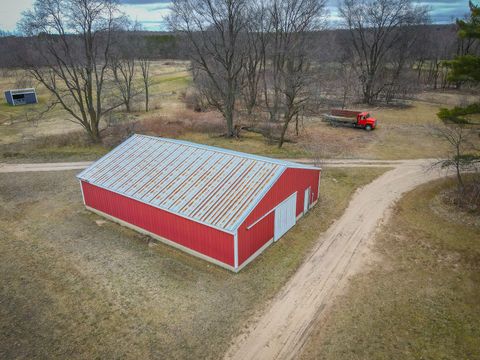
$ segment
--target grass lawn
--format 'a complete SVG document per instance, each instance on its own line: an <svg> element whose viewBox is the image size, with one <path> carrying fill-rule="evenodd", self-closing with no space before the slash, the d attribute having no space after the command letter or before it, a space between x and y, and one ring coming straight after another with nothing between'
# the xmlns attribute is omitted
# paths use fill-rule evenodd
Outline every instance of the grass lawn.
<svg viewBox="0 0 480 360"><path fill-rule="evenodd" d="M355 189L378 177L385 169L328 169L322 179L320 203L283 238L237 275L162 244L149 246L147 237L104 219L84 209L74 172L0 174L0 271L2 278L0 285L0 358L219 358L246 320L276 293L298 266L319 235L342 213Z"/></svg>
<svg viewBox="0 0 480 360"><path fill-rule="evenodd" d="M384 227L377 240L375 251L380 258L369 270L354 277L346 294L340 296L327 318L318 325L306 345L302 358L309 359L480 359L480 223L477 216L465 213L444 204L439 195L444 189L454 186L453 181L443 179L422 186L407 194L395 208L392 218Z"/></svg>

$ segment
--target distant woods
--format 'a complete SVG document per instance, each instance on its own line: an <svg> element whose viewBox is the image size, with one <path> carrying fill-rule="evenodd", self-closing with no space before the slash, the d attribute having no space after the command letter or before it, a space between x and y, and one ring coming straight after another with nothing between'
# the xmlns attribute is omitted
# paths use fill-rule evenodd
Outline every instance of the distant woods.
<svg viewBox="0 0 480 360"><path fill-rule="evenodd" d="M217 109L225 118L225 136L236 137L244 127L260 132L280 146L287 140L290 129L298 133L304 117L315 114L327 107L348 107L356 104L393 103L414 97L420 90L470 86L457 77L448 76L455 68L444 61L479 52L478 39L456 36L459 25L430 25L428 10L409 0L343 0L339 2L339 27L334 29L329 26L325 0L173 0L171 14L166 21L171 32L147 32L124 16L115 0L36 0L33 9L25 13L19 25L22 35L0 34L0 68L25 68L53 94L53 106L62 106L71 116L72 120L82 125L93 142L101 141L100 119L105 119L112 110L120 108L131 111L133 102L143 101L148 112L151 82L150 61L161 59L185 59L191 62L193 89L188 94L195 110Z"/></svg>
<svg viewBox="0 0 480 360"><path fill-rule="evenodd" d="M335 30L328 29L326 2L321 0L270 0L259 2L251 0L174 0L169 25L186 49L186 53L192 64L194 83L200 103L207 104L222 113L226 121L226 136L238 136L237 129L244 125L256 128L282 146L289 128L294 128L297 134L302 118L306 115L318 113L319 109L331 106L345 107L354 104L392 103L413 97L421 90L462 86L461 82L450 82L448 75L450 70L443 62L467 51L478 51L478 46L457 38L455 26L429 25L429 9L408 0L340 0L339 9L341 27Z"/></svg>

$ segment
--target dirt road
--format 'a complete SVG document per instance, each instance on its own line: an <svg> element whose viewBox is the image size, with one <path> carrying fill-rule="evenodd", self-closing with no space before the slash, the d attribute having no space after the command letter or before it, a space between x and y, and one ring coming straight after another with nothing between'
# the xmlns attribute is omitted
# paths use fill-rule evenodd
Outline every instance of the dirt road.
<svg viewBox="0 0 480 360"><path fill-rule="evenodd" d="M16 164L0 163L0 173L21 172L44 171L57 171L82 169L93 163L89 161L84 161L82 162L68 162L46 163L32 163ZM320 166L337 167L394 167L405 163L405 160L375 160L353 159L334 159L330 160L325 160L321 162ZM294 161L309 164L314 164L313 160L309 159L299 159ZM291 159L285 159L291 161Z"/></svg>
<svg viewBox="0 0 480 360"><path fill-rule="evenodd" d="M69 170L82 169L90 165L93 162L64 162L62 163L41 163L19 164L14 164L0 163L0 173L23 172L48 171L58 171Z"/></svg>
<svg viewBox="0 0 480 360"><path fill-rule="evenodd" d="M316 246L297 272L288 282L267 307L267 311L257 316L242 335L235 340L224 358L231 359L290 359L297 356L309 334L310 328L332 302L335 296L344 286L348 277L357 271L368 259L368 247L379 224L388 217L392 204L400 198L402 194L425 182L432 180L444 174L437 172L425 171L430 161L425 160L399 161L394 169L386 173L356 192L344 214L319 239ZM353 165L359 166L356 161Z"/></svg>

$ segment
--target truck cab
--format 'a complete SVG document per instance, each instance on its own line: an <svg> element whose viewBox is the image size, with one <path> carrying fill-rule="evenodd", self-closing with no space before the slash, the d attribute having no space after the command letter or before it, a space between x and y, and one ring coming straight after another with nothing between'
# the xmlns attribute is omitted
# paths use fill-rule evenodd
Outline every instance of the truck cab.
<svg viewBox="0 0 480 360"><path fill-rule="evenodd" d="M361 112L357 114L357 122L355 125L356 127L365 128L367 131L375 129L377 121L375 118L371 117L369 113L367 112Z"/></svg>

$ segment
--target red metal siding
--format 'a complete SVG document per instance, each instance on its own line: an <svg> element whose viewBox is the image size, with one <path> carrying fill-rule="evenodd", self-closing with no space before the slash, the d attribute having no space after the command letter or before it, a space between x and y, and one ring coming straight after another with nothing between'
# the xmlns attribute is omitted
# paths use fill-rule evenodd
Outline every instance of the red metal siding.
<svg viewBox="0 0 480 360"><path fill-rule="evenodd" d="M82 181L81 182L86 205L119 219L139 227L157 235L189 248L203 254L229 265L234 266L234 244L233 235L190 220L140 202L116 193L103 189Z"/></svg>
<svg viewBox="0 0 480 360"><path fill-rule="evenodd" d="M312 198L312 203L318 199L318 188L320 171L316 170L288 168L280 177L277 181L238 229L238 248L239 252L238 256L239 262L239 266L274 236L274 214L273 212L249 229L247 230L248 227L287 198L297 190L297 197L296 212L297 216L303 212L304 208L304 193L307 188L311 186Z"/></svg>

